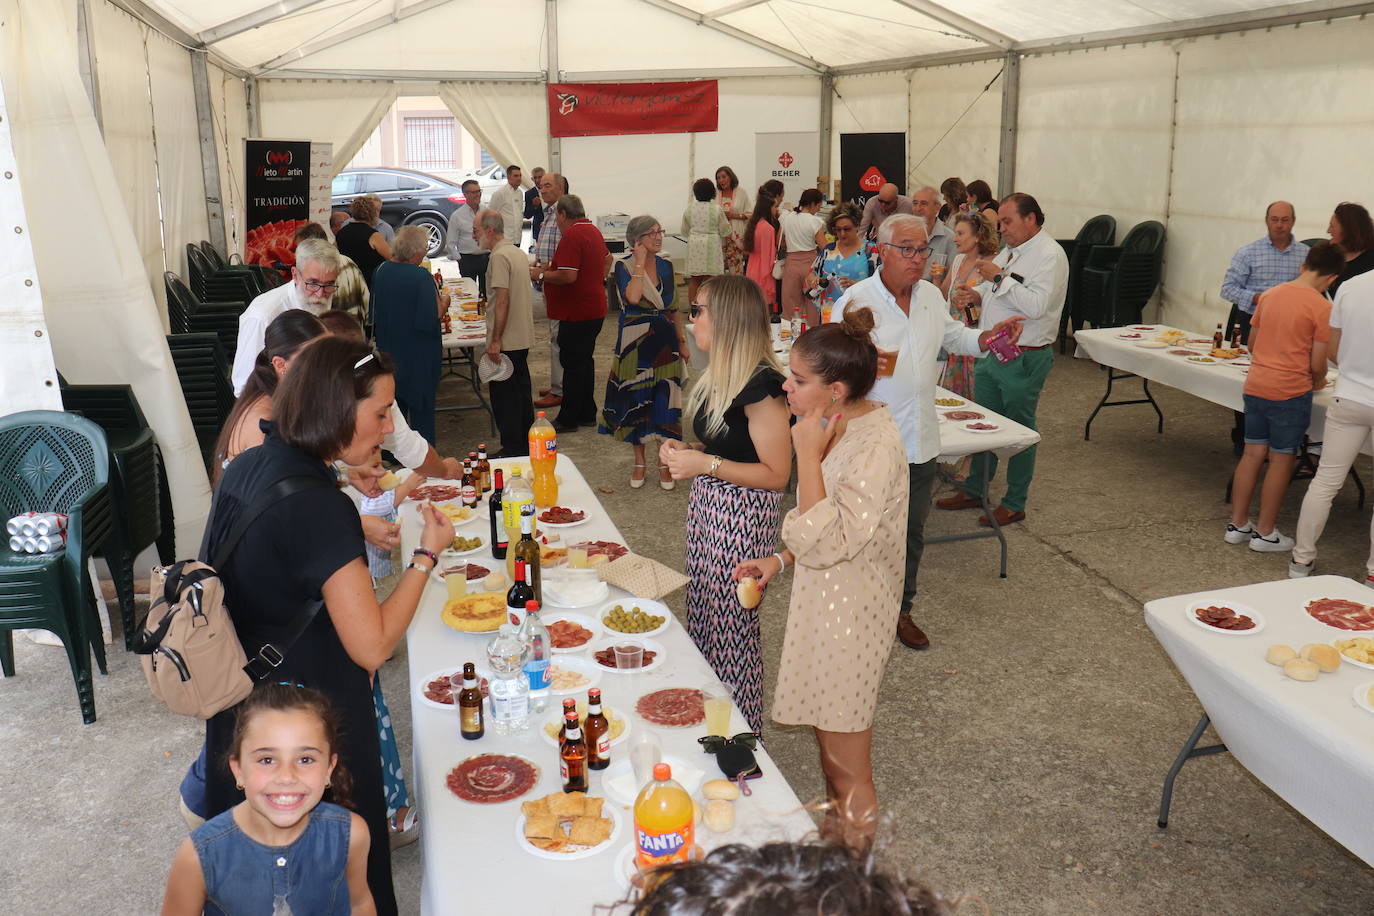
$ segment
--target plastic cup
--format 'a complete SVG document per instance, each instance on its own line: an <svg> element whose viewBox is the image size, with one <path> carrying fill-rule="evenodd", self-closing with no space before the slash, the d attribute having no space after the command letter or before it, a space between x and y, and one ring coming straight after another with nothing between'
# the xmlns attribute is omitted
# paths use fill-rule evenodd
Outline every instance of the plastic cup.
<svg viewBox="0 0 1374 916"><path fill-rule="evenodd" d="M724 684L717 684L705 689L705 717L707 734L724 737L728 737L733 703L732 691Z"/></svg>
<svg viewBox="0 0 1374 916"><path fill-rule="evenodd" d="M622 641L613 646L617 669L634 671L642 668L644 647L642 643L631 641Z"/></svg>

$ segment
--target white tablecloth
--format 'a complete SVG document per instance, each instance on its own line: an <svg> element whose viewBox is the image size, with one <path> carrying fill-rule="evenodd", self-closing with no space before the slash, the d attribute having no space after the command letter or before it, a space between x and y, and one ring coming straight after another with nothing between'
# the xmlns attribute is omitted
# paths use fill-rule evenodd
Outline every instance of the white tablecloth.
<svg viewBox="0 0 1374 916"><path fill-rule="evenodd" d="M936 399L956 398L969 402L963 407L936 406L937 417L949 411L969 410L985 414L982 421L961 421L939 420L939 427L941 449L940 460L948 464L968 455L990 451L1005 459L1022 451L1039 442L1041 437L1037 431L1008 419L969 399L942 388L936 387ZM975 432L964 428L968 422L980 422L997 425L999 429L987 432Z"/></svg>
<svg viewBox="0 0 1374 916"><path fill-rule="evenodd" d="M1074 335L1079 355L1084 355L1101 365L1113 367L1168 386L1235 411L1244 411L1243 391L1247 368L1228 361L1212 363L1196 363L1169 351L1187 347L1149 348L1141 346L1139 340L1120 338L1123 333L1141 333L1146 341L1171 328L1166 325L1151 325L1151 331L1135 331L1130 328L1103 328L1078 330ZM1329 384L1322 391L1315 393L1308 434L1312 441L1319 442L1324 438L1325 413L1332 401L1333 385ZM1363 448L1364 453L1374 453L1374 447L1368 439ZM1190 338L1203 338L1211 335L1187 331ZM1337 371L1332 366L1327 378L1333 383ZM1206 355L1206 351L1196 351L1195 355Z"/></svg>
<svg viewBox="0 0 1374 916"><path fill-rule="evenodd" d="M422 818L421 844L424 861L422 904L424 914L490 913L557 914L590 913L595 903L612 903L626 892L615 873L618 858L631 842L632 819L629 807L615 806L622 816L623 828L614 847L583 860L557 863L523 852L515 835L520 800L496 805L476 805L459 800L446 786L446 775L462 760L481 753L519 754L538 764L541 775L540 784L521 801L561 790L557 749L539 733L543 720L559 711L560 698L550 698L550 707L523 736L497 736L491 731L475 742L459 736L456 712L437 709L423 702L414 687L427 674L473 661L484 667L490 634L464 634L448 628L439 617L446 595L444 587L431 579L408 634L415 774L411 787L417 794ZM712 757L703 753L696 741L706 728L664 729L647 725L633 713L638 696L670 686L703 686L713 679L710 668L676 619L656 640L666 648L665 664L651 673L632 677L606 672L599 683L605 702L630 719L632 731L651 728L667 754L690 759L712 778L720 775ZM734 841L756 843L779 838L801 838L814 830L813 822L771 759L761 748L757 753L764 776L748 783L754 794L737 802L737 826L728 834L714 835L699 825L697 837L707 847ZM556 471L561 477L559 503L590 510L587 524L559 532L569 541L600 539L625 542L572 460L560 455ZM405 503L401 512L403 557L418 543L419 524L414 502ZM460 534L489 536L486 521L459 526ZM467 558L493 569L505 567L486 553ZM748 730L737 708L733 713L731 734ZM601 794L599 773L592 771L591 794ZM495 461L492 466L509 468L519 461ZM624 600L626 594L612 588L611 600Z"/></svg>
<svg viewBox="0 0 1374 916"><path fill-rule="evenodd" d="M1327 627L1306 614L1305 605L1314 598L1346 598L1374 605L1374 590L1341 576L1319 576L1305 579L1285 580L1153 600L1144 606L1147 624L1194 691L1226 746L1241 764L1300 813L1364 861L1374 865L1374 832L1368 824L1374 808L1374 715L1356 706L1351 694L1358 685L1374 684L1374 671L1348 664L1311 682L1293 681L1263 658L1268 646L1283 643L1299 651L1303 645L1362 635ZM1236 636L1205 630L1187 619L1186 609L1196 601L1242 603L1264 616L1264 628L1252 635ZM1181 785L1206 776L1190 763L1180 774ZM1160 736L1160 741L1181 746L1186 734ZM1185 817L1186 806L1176 809L1175 817Z"/></svg>

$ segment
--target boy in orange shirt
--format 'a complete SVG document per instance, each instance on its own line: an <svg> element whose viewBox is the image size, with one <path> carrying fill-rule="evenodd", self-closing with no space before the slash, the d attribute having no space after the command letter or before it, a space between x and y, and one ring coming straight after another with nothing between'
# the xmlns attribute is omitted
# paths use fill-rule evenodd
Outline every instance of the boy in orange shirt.
<svg viewBox="0 0 1374 916"><path fill-rule="evenodd" d="M1326 379L1331 302L1322 295L1346 265L1341 247L1325 241L1310 248L1299 278L1272 288L1259 296L1250 329L1251 366L1244 388L1244 452L1233 475L1231 521L1226 527L1225 540L1232 544L1249 543L1250 549L1261 552L1291 551L1295 541L1276 530L1276 520L1292 476L1297 451L1309 426L1313 392L1324 386ZM1267 454L1268 464L1261 492L1258 522L1249 521L1249 508Z"/></svg>

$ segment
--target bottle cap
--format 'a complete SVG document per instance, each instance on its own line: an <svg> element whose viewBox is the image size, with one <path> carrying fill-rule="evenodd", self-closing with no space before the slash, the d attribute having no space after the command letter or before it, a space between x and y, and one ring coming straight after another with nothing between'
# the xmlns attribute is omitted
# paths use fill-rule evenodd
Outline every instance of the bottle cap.
<svg viewBox="0 0 1374 916"><path fill-rule="evenodd" d="M527 600L525 604L526 610L529 612L537 612L539 609L539 603L535 600ZM524 561L516 561L520 563Z"/></svg>
<svg viewBox="0 0 1374 916"><path fill-rule="evenodd" d="M653 772L653 778L658 781L665 781L671 778L671 770L669 764L661 762L654 765Z"/></svg>
<svg viewBox="0 0 1374 916"><path fill-rule="evenodd" d="M546 414L544 411L538 411L535 415L539 418L545 418Z"/></svg>

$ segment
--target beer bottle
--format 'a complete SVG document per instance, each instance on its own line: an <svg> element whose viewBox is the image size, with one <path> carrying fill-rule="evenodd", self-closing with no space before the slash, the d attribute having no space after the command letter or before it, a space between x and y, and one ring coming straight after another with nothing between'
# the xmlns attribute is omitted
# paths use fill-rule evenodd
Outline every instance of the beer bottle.
<svg viewBox="0 0 1374 916"><path fill-rule="evenodd" d="M588 771L588 748L582 737L579 723L575 712L565 717L565 736L560 748L560 771L564 792L586 792L589 786Z"/></svg>
<svg viewBox="0 0 1374 916"><path fill-rule="evenodd" d="M482 483L481 471L478 453L474 450L469 452L466 460L470 463L473 471L473 480L479 497L484 491Z"/></svg>
<svg viewBox="0 0 1374 916"><path fill-rule="evenodd" d="M464 460L463 465L463 473L460 485L462 506L475 510L477 506L478 492L470 460Z"/></svg>
<svg viewBox="0 0 1374 916"><path fill-rule="evenodd" d="M1218 323L1215 330L1213 339L1214 347L1219 348L1223 347L1224 335L1222 324Z"/></svg>
<svg viewBox="0 0 1374 916"><path fill-rule="evenodd" d="M590 688L588 695L588 709L585 727L585 741L587 748L588 767L595 770L605 769L610 763L610 745L611 739L609 722L602 709L600 688Z"/></svg>
<svg viewBox="0 0 1374 916"><path fill-rule="evenodd" d="M487 455L487 447L485 443L481 443L479 447L477 455L477 467L480 475L481 485L481 492L486 493L491 491L493 485L492 474L492 468Z"/></svg>
<svg viewBox="0 0 1374 916"><path fill-rule="evenodd" d="M569 715L576 716L576 700L570 697L566 697L563 701L562 711L563 723L560 727L558 735L558 743L560 748L566 736L566 722Z"/></svg>
<svg viewBox="0 0 1374 916"><path fill-rule="evenodd" d="M483 700L475 670L474 663L469 662L463 664L463 685L457 696L457 702L460 718L460 733L464 739L473 740L481 738L484 734L484 723Z"/></svg>

